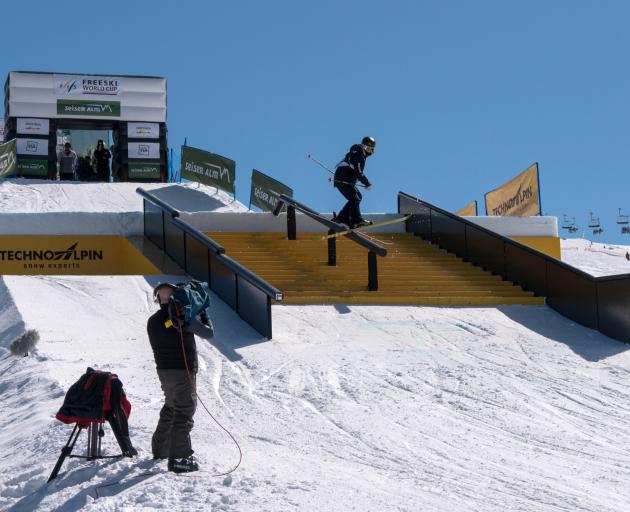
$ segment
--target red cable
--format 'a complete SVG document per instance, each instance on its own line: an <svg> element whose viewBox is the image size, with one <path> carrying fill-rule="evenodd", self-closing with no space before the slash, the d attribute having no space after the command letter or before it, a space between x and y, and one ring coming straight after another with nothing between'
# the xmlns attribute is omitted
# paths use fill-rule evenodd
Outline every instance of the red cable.
<svg viewBox="0 0 630 512"><path fill-rule="evenodd" d="M240 445L234 437L212 414L201 399L197 391L195 383L192 380L187 362L184 344L183 325L179 328L180 335L181 347L188 379L192 389L197 398L207 413L222 430L225 431L235 444L239 452L239 460L235 467L226 472L212 475L214 477L225 476L232 473L240 466L242 459L242 451ZM173 327L176 328L174 322Z"/></svg>

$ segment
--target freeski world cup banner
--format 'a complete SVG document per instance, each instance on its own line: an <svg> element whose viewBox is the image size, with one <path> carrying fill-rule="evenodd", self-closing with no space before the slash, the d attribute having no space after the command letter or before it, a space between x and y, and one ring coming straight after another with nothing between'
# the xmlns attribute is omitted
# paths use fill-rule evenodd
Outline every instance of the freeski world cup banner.
<svg viewBox="0 0 630 512"><path fill-rule="evenodd" d="M219 188L233 194L235 193L235 173L236 163L231 159L209 152L188 146L182 146L181 163L181 175L183 179L194 181Z"/></svg>
<svg viewBox="0 0 630 512"><path fill-rule="evenodd" d="M17 166L17 151L16 140L14 139L4 144L0 144L0 180L1 180L15 173Z"/></svg>
<svg viewBox="0 0 630 512"><path fill-rule="evenodd" d="M284 194L293 198L293 189L284 184L255 169L252 170L251 184L250 205L254 205L264 211L273 212L277 205L279 195Z"/></svg>
<svg viewBox="0 0 630 512"><path fill-rule="evenodd" d="M527 169L509 181L485 195L486 213L489 216L532 216L540 214L540 202L539 183L538 164L536 162Z"/></svg>
<svg viewBox="0 0 630 512"><path fill-rule="evenodd" d="M5 114L9 117L31 119L76 118L85 119L106 119L120 121L156 123L166 123L166 79L159 77L122 76L47 73L43 72L24 72L12 71L8 74L5 90L7 108Z"/></svg>
<svg viewBox="0 0 630 512"><path fill-rule="evenodd" d="M478 216L477 201L475 200L470 203L456 212L455 211L456 215L461 216Z"/></svg>

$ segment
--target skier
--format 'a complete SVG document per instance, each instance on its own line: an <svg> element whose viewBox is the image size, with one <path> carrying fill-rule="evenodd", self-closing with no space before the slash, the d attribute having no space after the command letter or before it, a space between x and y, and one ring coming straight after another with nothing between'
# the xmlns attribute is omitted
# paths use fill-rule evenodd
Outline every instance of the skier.
<svg viewBox="0 0 630 512"><path fill-rule="evenodd" d="M375 139L368 136L362 139L361 144L354 144L344 158L336 167L334 177L334 185L344 197L348 201L338 215L333 216L332 221L345 224L350 228L365 226L372 224L370 221L363 219L360 210L360 203L362 199L362 195L355 184L359 181L365 186L367 191L371 189L371 185L364 173L366 158L372 155L375 149Z"/></svg>
<svg viewBox="0 0 630 512"><path fill-rule="evenodd" d="M194 333L206 339L212 338L214 333L212 324L205 310L192 320L189 327L181 332L169 322L169 300L178 286L163 282L155 287L153 293L155 302L160 305L160 309L149 318L147 324L148 337L153 350L158 375L165 398L165 402L160 412L160 418L152 439L153 459L168 459L168 470L178 473L196 471L200 467L193 455L190 436L194 423L193 418L196 407L196 399L194 392L198 363Z"/></svg>

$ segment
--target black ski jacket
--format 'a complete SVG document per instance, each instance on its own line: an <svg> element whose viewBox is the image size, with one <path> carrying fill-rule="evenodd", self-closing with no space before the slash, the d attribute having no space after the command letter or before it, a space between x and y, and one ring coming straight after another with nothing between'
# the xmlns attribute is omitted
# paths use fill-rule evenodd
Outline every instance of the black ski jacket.
<svg viewBox="0 0 630 512"><path fill-rule="evenodd" d="M173 327L166 327L165 324L169 319L168 310L161 308L147 320L147 331L150 343L153 351L157 369L186 369L182 352L180 334L178 330ZM196 372L198 367L196 344L194 334L185 331L183 334L185 354L188 367L191 372Z"/></svg>
<svg viewBox="0 0 630 512"><path fill-rule="evenodd" d="M360 144L354 144L341 162L337 165L334 177L335 186L342 185L356 185L357 180L367 187L371 185L368 179L364 174L364 170L367 156Z"/></svg>

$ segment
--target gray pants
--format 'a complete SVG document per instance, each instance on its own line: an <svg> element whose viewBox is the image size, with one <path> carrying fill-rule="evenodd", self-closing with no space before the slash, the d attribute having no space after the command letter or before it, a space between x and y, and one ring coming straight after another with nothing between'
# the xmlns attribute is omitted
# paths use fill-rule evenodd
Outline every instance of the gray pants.
<svg viewBox="0 0 630 512"><path fill-rule="evenodd" d="M160 418L152 439L152 448L153 456L157 458L180 458L187 457L193 454L193 450L191 446L190 432L194 424L193 418L196 408L196 400L188 378L186 370L163 370L157 369L158 374L165 397L165 403L160 412ZM196 383L196 374L192 371L191 376L193 383Z"/></svg>

